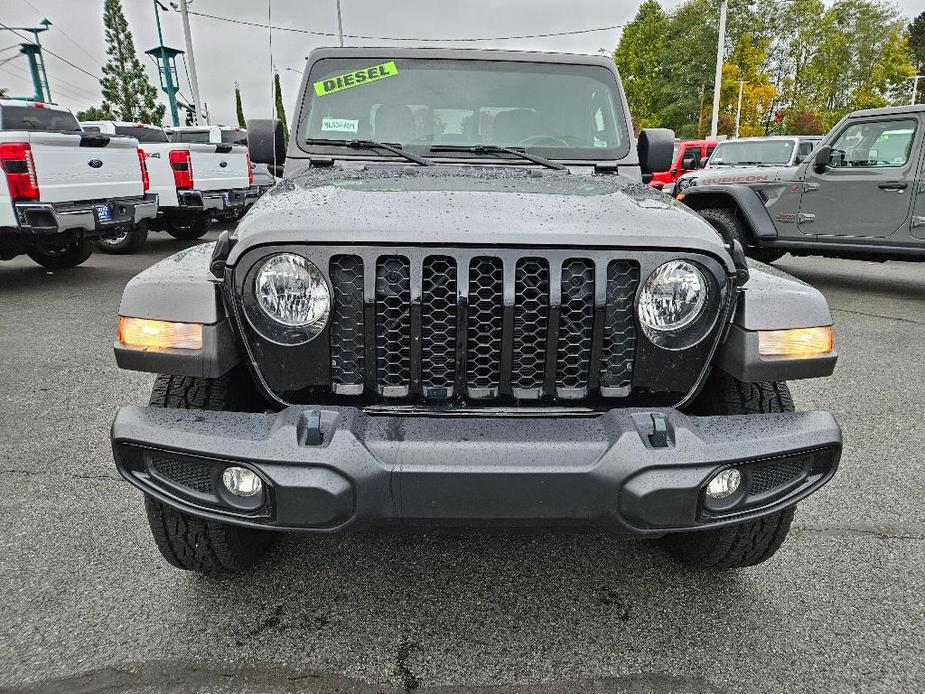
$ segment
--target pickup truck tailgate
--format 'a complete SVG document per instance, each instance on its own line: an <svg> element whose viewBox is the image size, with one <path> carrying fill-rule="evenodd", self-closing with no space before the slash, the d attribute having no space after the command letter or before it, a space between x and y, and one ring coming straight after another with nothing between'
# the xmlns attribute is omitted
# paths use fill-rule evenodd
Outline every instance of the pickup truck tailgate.
<svg viewBox="0 0 925 694"><path fill-rule="evenodd" d="M144 193L136 141L130 138L85 135L48 132L30 132L28 137L32 152L42 202L63 202L96 200L143 195Z"/></svg>
<svg viewBox="0 0 925 694"><path fill-rule="evenodd" d="M220 145L195 144L190 146L191 163L193 174L193 185L195 189L202 191L223 190L244 188L248 186L249 177L247 168L246 151L245 147L233 147L230 152L217 151L226 148Z"/></svg>

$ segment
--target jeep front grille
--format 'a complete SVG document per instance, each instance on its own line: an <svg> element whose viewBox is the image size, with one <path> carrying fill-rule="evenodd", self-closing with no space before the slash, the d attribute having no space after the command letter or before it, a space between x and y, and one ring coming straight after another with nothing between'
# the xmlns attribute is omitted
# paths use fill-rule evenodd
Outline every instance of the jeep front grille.
<svg viewBox="0 0 925 694"><path fill-rule="evenodd" d="M417 396L434 402L461 396L481 402L509 396L519 400L537 400L547 397L576 400L598 393L604 397L628 397L631 388L637 340L634 301L641 271L637 260L546 257L531 254L524 257L436 253L414 257L382 254L374 257L345 254L331 255L329 267L334 303L329 330L332 389L337 394L374 394L392 401Z"/></svg>

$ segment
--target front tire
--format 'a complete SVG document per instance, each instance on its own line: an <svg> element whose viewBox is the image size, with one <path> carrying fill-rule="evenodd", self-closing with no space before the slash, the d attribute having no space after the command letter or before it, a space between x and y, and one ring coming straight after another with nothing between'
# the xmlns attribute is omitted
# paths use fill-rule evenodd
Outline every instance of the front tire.
<svg viewBox="0 0 925 694"><path fill-rule="evenodd" d="M168 219L165 224L166 232L178 240L189 241L199 239L207 232L207 223L205 219L201 218L189 219L191 220Z"/></svg>
<svg viewBox="0 0 925 694"><path fill-rule="evenodd" d="M145 504L148 521L156 545L165 559L175 567L208 575L217 575L241 571L255 564L265 553L276 539L276 533L202 519L187 514L146 495ZM245 372L234 371L216 379L158 375L149 401L152 406L168 408L238 411L254 411L263 409Z"/></svg>
<svg viewBox="0 0 925 694"><path fill-rule="evenodd" d="M61 270L73 268L83 263L92 255L94 247L94 240L86 239L72 242L61 248L31 247L26 252L31 259L43 267L50 270Z"/></svg>
<svg viewBox="0 0 925 694"><path fill-rule="evenodd" d="M138 251L143 247L147 240L148 234L148 226L146 222L141 222L134 227L126 229L117 236L106 238L101 238L96 241L96 248L102 252L117 255L125 255L134 253Z"/></svg>
<svg viewBox="0 0 925 694"><path fill-rule="evenodd" d="M725 237L731 237L739 240L747 256L764 263L772 263L785 255L784 251L756 246L740 220L733 210L722 208L708 208L696 211L703 218Z"/></svg>
<svg viewBox="0 0 925 694"><path fill-rule="evenodd" d="M796 508L790 507L775 514L719 528L672 534L661 539L662 548L677 561L696 568L719 570L739 568L760 564L773 556L787 537ZM794 411L794 404L786 383L782 382L745 383L717 369L711 375L703 391L690 409L690 413L703 416L718 415L722 416Z"/></svg>

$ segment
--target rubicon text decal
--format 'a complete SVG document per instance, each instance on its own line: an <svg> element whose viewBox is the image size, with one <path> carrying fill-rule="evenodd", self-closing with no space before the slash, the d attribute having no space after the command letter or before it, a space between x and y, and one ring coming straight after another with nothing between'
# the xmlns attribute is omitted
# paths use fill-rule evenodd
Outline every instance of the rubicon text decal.
<svg viewBox="0 0 925 694"><path fill-rule="evenodd" d="M323 96L389 77L397 76L399 72L394 60L382 64L366 68L342 75L315 82L313 86L317 96Z"/></svg>

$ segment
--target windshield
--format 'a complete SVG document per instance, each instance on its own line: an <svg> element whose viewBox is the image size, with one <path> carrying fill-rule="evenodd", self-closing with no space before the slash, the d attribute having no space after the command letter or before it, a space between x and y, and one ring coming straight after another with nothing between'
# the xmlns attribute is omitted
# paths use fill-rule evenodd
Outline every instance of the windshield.
<svg viewBox="0 0 925 694"><path fill-rule="evenodd" d="M128 136L136 138L139 142L154 143L161 143L168 142L167 134L162 130L157 128L152 128L132 126L115 126L115 134Z"/></svg>
<svg viewBox="0 0 925 694"><path fill-rule="evenodd" d="M18 130L33 131L52 131L81 132L80 126L74 115L67 111L31 106L4 106L0 112L0 118L2 118L2 129L8 131Z"/></svg>
<svg viewBox="0 0 925 694"><path fill-rule="evenodd" d="M247 131L240 129L221 129L221 137L222 143L241 145L247 145Z"/></svg>
<svg viewBox="0 0 925 694"><path fill-rule="evenodd" d="M528 148L548 157L601 159L622 157L628 149L628 139L614 77L610 71L598 66L458 60L406 59L387 61L342 58L320 60L312 67L306 99L310 100L300 127L303 142L327 149L319 140L376 140L426 152L434 145L496 145Z"/></svg>
<svg viewBox="0 0 925 694"><path fill-rule="evenodd" d="M714 151L709 161L709 165L787 165L791 160L796 142L792 140L742 140L721 142Z"/></svg>

